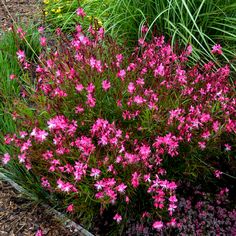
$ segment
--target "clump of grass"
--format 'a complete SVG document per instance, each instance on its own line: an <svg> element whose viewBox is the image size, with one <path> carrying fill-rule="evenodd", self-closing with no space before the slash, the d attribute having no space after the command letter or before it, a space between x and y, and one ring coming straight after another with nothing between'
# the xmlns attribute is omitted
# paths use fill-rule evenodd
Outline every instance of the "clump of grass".
<svg viewBox="0 0 236 236"><path fill-rule="evenodd" d="M140 35L142 25L148 23L149 28L145 37L149 37L154 29L168 37L172 44L177 41L181 45L191 44L193 47L192 59L196 61L203 58L207 58L216 61L215 59L210 53L212 45L219 43L224 47L224 58L229 61L235 60L236 52L236 10L236 2L232 0L223 1L219 0L214 1L212 0L188 0L170 0L166 1L154 0L148 0L144 1L138 0L133 1L127 0L111 0L108 9L101 14L103 15L107 12L109 12L109 16L104 25L107 29L115 37L119 37L127 39L131 43L135 43Z"/></svg>
<svg viewBox="0 0 236 236"><path fill-rule="evenodd" d="M141 34L141 29L144 24L148 24L148 30L144 38L150 38L154 30L155 31L165 36L170 40L172 45L177 41L182 47L190 43L193 47L192 62L212 60L216 63L221 64L211 53L211 47L217 43L222 44L224 51L223 58L230 63L235 71L236 43L236 2L233 0L224 1L220 0L212 1L214 0L170 0L166 1L154 0L106 0L100 1L96 0L70 1L60 0L56 1L46 0L47 20L53 25L71 31L73 26L79 21L75 14L77 7L82 6L88 14L87 18L87 25L95 17L105 27L106 31L121 43L125 42L129 45L135 45Z"/></svg>
<svg viewBox="0 0 236 236"><path fill-rule="evenodd" d="M23 88L19 85L19 81L24 81L29 77L27 72L22 70L16 57L16 53L19 48L25 50L27 56L31 61L36 60L39 51L40 53L38 32L36 27L29 27L24 37L20 39L17 34L17 27L12 27L12 29L3 33L0 39L0 155L7 152L11 153L15 150L8 148L4 145L4 134L15 132L16 128L14 118L15 112L14 108L15 104L18 100L23 100L21 93ZM2 173L1 179L8 181L9 179L15 182L22 187L25 195L35 200L46 196L46 192L42 190L39 182L37 176L31 173L27 172L25 168L20 165L16 162L12 162L7 168L0 167L0 173Z"/></svg>

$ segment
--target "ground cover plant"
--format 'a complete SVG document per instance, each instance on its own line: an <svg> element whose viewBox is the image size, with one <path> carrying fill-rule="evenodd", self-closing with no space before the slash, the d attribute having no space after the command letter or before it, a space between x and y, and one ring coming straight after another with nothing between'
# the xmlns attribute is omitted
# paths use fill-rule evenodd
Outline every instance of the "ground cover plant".
<svg viewBox="0 0 236 236"><path fill-rule="evenodd" d="M19 162L31 173L41 178L41 183L47 193L56 194L60 200L58 204L89 228L99 216L112 220L109 235L123 232L126 221L132 218L151 224L155 230L160 231L169 226L176 227L175 211L177 207L176 189L179 182L187 178L193 182L199 179L208 183L222 177L235 178L235 168L234 164L236 122L235 117L235 85L229 79L230 70L228 64L218 69L212 61L201 66L197 64L189 68L187 63L192 51L191 45L182 50L167 43L163 36L153 37L150 42L146 42L143 37L148 30L144 25L142 29L143 36L139 40L139 46L135 48L131 55L125 55L125 50L109 38L104 37L104 28L95 29L91 27L84 32L81 25L77 25L72 37L68 37L57 28L57 38L53 42L54 47L46 47L50 40L43 35L43 28L39 29L42 49L37 65L30 63L23 49L19 48L16 54L22 67L36 79L36 86L24 91L25 100L18 100L14 109L17 131L5 136L5 144L15 150L10 153L4 153L2 161L6 168L13 162ZM220 44L212 47L212 53L221 54ZM80 7L76 13L83 19L86 15ZM23 82L22 88L26 88Z"/></svg>
<svg viewBox="0 0 236 236"><path fill-rule="evenodd" d="M112 36L120 42L133 46L137 41L141 34L142 25L148 24L149 28L145 37L150 38L153 31L166 36L167 40L171 41L172 46L178 42L182 47L189 43L193 46L193 51L190 61L194 63L200 59L203 63L210 59L220 64L221 60L217 60L211 53L211 47L216 44L220 44L224 47L223 54L224 60L230 61L233 69L235 70L235 61L236 51L235 47L236 31L236 19L235 14L236 4L234 0L230 0L224 1L220 0L214 1L213 0L207 1L193 0L189 1L181 0L171 0L167 1L151 0L144 1L136 0L77 1L53 0L45 0L47 17L51 22L55 22L57 26L64 28L71 29L78 20L76 17L76 10L78 6L82 6L89 13L88 20L95 17Z"/></svg>
<svg viewBox="0 0 236 236"><path fill-rule="evenodd" d="M161 235L195 235L199 236L204 235L235 235L236 231L236 214L235 207L232 207L231 203L232 203L228 195L229 191L227 188L222 188L216 193L212 194L201 191L201 188L195 186L194 188L190 187L188 183L184 187L184 191L191 191L187 194L187 198L182 196L184 195L178 194L179 198L178 206L175 213L177 227L175 228L166 227L163 231ZM150 226L146 225L148 224L130 222L128 228L125 233L125 235L150 236L158 235Z"/></svg>

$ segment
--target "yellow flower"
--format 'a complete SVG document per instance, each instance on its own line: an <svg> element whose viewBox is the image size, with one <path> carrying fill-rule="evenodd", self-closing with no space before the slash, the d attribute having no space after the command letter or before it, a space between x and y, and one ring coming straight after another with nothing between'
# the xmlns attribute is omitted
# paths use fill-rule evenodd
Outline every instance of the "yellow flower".
<svg viewBox="0 0 236 236"><path fill-rule="evenodd" d="M100 27L103 26L102 22L99 18L98 20L98 24Z"/></svg>
<svg viewBox="0 0 236 236"><path fill-rule="evenodd" d="M54 12L56 13L60 13L61 11L61 7L60 7Z"/></svg>
<svg viewBox="0 0 236 236"><path fill-rule="evenodd" d="M45 15L48 15L48 13L49 12L45 11Z"/></svg>
<svg viewBox="0 0 236 236"><path fill-rule="evenodd" d="M44 0L43 3L45 4L49 4L50 2L50 0Z"/></svg>

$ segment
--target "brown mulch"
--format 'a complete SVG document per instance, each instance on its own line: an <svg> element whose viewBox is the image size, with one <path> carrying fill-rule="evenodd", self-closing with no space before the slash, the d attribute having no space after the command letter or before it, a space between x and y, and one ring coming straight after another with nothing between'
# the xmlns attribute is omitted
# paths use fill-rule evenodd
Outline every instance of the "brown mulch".
<svg viewBox="0 0 236 236"><path fill-rule="evenodd" d="M34 236L38 229L42 230L44 236L75 236L80 234L75 232L71 232L66 228L62 225L53 213L46 213L46 210L43 206L37 205L23 198L19 194L13 187L8 184L4 182L0 182L0 236Z"/></svg>
<svg viewBox="0 0 236 236"><path fill-rule="evenodd" d="M37 20L39 14L42 14L41 0L0 0L0 28L7 28L11 26L13 22L13 21L18 22L25 23L29 22L29 19L33 20Z"/></svg>

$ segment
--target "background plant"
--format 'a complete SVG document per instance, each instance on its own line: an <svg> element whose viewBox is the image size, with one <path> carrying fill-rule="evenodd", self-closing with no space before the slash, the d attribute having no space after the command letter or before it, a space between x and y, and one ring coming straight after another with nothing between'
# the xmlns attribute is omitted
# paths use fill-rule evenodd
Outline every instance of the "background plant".
<svg viewBox="0 0 236 236"><path fill-rule="evenodd" d="M129 41L135 43L140 35L141 33L141 26L147 22L149 26L148 33L144 36L152 35L150 33L154 30L159 33L164 35L171 40L172 46L176 41L182 46L190 43L193 47L193 53L191 56L194 61L205 58L216 61L216 59L210 54L211 48L214 44L219 43L224 47L224 55L226 60L235 60L236 21L235 16L235 10L236 6L234 1L226 0L228 1L193 1L177 0L161 1L157 0L139 1L120 0L120 1L109 1L109 8L104 12L109 12L109 16L104 25L107 30L115 37L123 37Z"/></svg>
<svg viewBox="0 0 236 236"><path fill-rule="evenodd" d="M85 29L91 24L93 24L95 20L100 26L103 24L102 19L98 17L108 6L109 0L103 1L79 0L44 0L44 7L45 21L46 19L48 29L54 30L59 27L65 32L72 32L77 23L81 23ZM83 7L87 13L83 21L80 20L76 13L76 11L79 7Z"/></svg>
<svg viewBox="0 0 236 236"><path fill-rule="evenodd" d="M141 29L144 24L148 24L148 30L145 36L150 39L153 31L165 35L167 39L171 41L172 47L177 41L181 47L190 44L193 46L193 52L191 56L192 61L202 61L213 60L216 64L223 60L217 60L211 53L211 47L216 44L222 44L223 48L223 55L224 59L231 63L235 71L235 58L236 24L235 11L236 5L234 0L230 0L224 1L220 0L214 1L212 0L208 1L192 0L188 1L184 0L170 0L166 1L152 0L143 1L139 0L80 1L67 1L59 0L57 1L46 1L47 5L46 10L48 13L47 17L49 21L68 30L77 20L75 12L79 4L85 9L90 19L96 17L101 23L109 34L119 41L128 45L135 45L141 34ZM57 9L60 9L60 17L58 16Z"/></svg>

